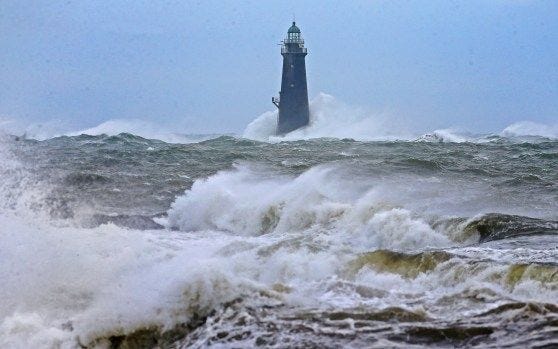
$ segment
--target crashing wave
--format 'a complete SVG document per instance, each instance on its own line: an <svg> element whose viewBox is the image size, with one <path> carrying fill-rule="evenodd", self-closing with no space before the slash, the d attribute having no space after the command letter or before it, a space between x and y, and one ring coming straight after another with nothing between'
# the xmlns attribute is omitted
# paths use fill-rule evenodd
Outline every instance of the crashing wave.
<svg viewBox="0 0 558 349"><path fill-rule="evenodd" d="M271 142L302 140L317 138L353 139L360 141L414 141L440 143L484 143L494 141L499 141L501 137L513 138L520 136L543 137L551 139L558 139L558 126L540 124L532 122L518 122L507 127L498 135L475 134L468 132L463 132L450 128L436 130L418 137L415 130L408 130L401 126L405 122L398 121L391 116L367 111L361 108L350 107L340 102L330 95L321 93L310 102L310 125L282 136L275 136L278 113L277 111L269 111L264 113L251 122L243 132L243 137L260 141ZM536 137L530 140L537 141ZM528 138L521 141L530 141Z"/></svg>
<svg viewBox="0 0 558 349"><path fill-rule="evenodd" d="M193 143L217 137L220 135L212 134L186 134L174 132L165 129L160 126L148 121L129 119L116 119L104 122L95 127L74 132L67 133L68 136L77 136L82 134L91 135L102 135L115 136L124 133L128 133L149 139L155 139L170 143Z"/></svg>
<svg viewBox="0 0 558 349"><path fill-rule="evenodd" d="M391 345L394 337L416 338L466 346L469 340L495 332L523 337L530 325L551 326L556 307L546 305L557 300L556 250L536 251L524 246L503 251L490 248L479 253L479 236L488 235L487 243L498 243L507 234L505 224L528 233L545 222L512 217L486 217L473 223L459 218L434 225L425 211L409 207L427 192L418 190L418 182L404 184L405 192L387 184L381 193L375 181L365 189L356 178L334 170L331 165L314 167L299 175L281 175L245 165L197 180L189 191L177 198L166 218L157 220L172 229L160 230L143 216L98 216L91 229L85 229L71 220L61 222L39 214L37 204L49 188L26 174L25 167L0 143L0 254L5 262L0 265L0 347L21 348L140 346L203 346L209 344L252 347L256 345L303 346L311 342L323 347L334 343L354 345L354 338L368 339L370 333ZM103 183L104 178L85 174L61 178L63 183ZM533 259L535 254L544 252L546 264ZM530 323L518 332L518 320ZM472 233L474 240L455 235ZM464 187L459 185L458 194L463 195ZM441 206L445 203L435 200L433 205ZM443 192L452 201L456 196ZM508 259L494 257L505 253Z"/></svg>
<svg viewBox="0 0 558 349"><path fill-rule="evenodd" d="M370 112L361 108L350 107L340 102L330 95L321 93L310 102L310 124L306 127L294 131L282 136L275 136L278 111L264 113L249 124L243 133L243 137L260 141L273 142L299 140L318 138L327 138L350 139L366 141L379 140L390 140L411 139L411 133L402 129L399 123L391 117L383 114Z"/></svg>
<svg viewBox="0 0 558 349"><path fill-rule="evenodd" d="M502 131L502 135L506 137L519 137L523 136L542 137L550 139L558 139L558 124L545 124L528 121L521 121L513 124L507 127Z"/></svg>
<svg viewBox="0 0 558 349"><path fill-rule="evenodd" d="M97 136L118 136L122 134L128 134L148 139L154 139L169 143L194 143L214 138L221 136L221 134L193 134L177 132L169 127L165 127L149 121L136 119L114 119L103 122L96 126L89 128L76 131L69 131L65 130L55 121L29 125L23 128L21 127L13 126L11 121L2 122L0 119L0 128L11 134L16 134L19 138L39 140L45 140L63 136L78 136L82 135Z"/></svg>
<svg viewBox="0 0 558 349"><path fill-rule="evenodd" d="M473 142L476 140L474 138L468 137L462 134L460 134L456 131L452 129L443 129L437 130L431 133L425 134L415 140L415 141L420 142L445 143L448 142L454 143Z"/></svg>
<svg viewBox="0 0 558 349"><path fill-rule="evenodd" d="M197 180L186 194L176 199L168 213L168 227L186 231L217 230L252 236L256 236L273 232L280 233L307 231L319 232L325 230L332 233L339 233L350 236L355 246L362 248L384 248L407 249L429 246L447 246L451 243L447 237L435 231L423 220L405 209L388 205L377 198L374 191L358 193L342 189L342 179L328 168L319 167L311 169L296 178L285 177L263 178L248 167L240 165L235 171L224 171L204 180Z"/></svg>

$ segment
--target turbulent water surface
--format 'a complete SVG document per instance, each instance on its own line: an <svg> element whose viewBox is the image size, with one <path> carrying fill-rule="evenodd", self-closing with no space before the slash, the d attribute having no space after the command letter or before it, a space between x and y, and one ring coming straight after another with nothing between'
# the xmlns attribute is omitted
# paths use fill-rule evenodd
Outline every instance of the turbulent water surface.
<svg viewBox="0 0 558 349"><path fill-rule="evenodd" d="M270 143L225 136L188 144L171 144L127 134L65 137L36 141L5 137L0 144L1 177L0 192L0 279L0 348L142 347L292 347L311 348L372 347L479 347L556 348L558 343L558 141L544 138L515 139L495 136L461 143L439 142L435 135L415 141L360 142L349 139L320 139Z"/></svg>

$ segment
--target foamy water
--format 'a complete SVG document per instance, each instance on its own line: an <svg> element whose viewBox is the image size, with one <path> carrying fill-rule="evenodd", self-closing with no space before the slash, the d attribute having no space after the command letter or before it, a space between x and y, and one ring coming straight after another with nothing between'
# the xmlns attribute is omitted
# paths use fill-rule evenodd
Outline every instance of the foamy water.
<svg viewBox="0 0 558 349"><path fill-rule="evenodd" d="M275 136L278 113L277 111L270 111L261 115L249 124L243 132L243 137L260 141L271 142L300 140L318 138L346 138L363 141L415 140L437 142L486 142L491 140L495 137L505 137L519 141L527 140L524 137L542 137L550 139L558 139L558 124L545 124L527 121L518 122L508 126L498 133L479 135L452 128L436 130L426 134L418 134L413 130L405 127L405 121L392 114L385 112L376 112L356 107L348 106L325 93L321 93L310 101L310 125L282 136Z"/></svg>
<svg viewBox="0 0 558 349"><path fill-rule="evenodd" d="M409 126L404 116L388 111L381 111L348 105L326 93L321 92L310 101L310 125L282 136L275 136L278 114L277 110L268 111L262 114L249 123L239 137L266 142L274 142L304 140L322 138L351 139L361 141L413 141L461 143L467 142L476 143L492 142L499 138L521 142L532 142L542 138L553 140L558 139L558 124L534 122L526 120L513 123L496 132L489 133L450 127L425 133L418 132ZM194 134L186 132L177 132L176 126L139 119L115 119L107 120L95 126L79 129L69 129L57 120L25 126L13 119L0 116L0 130L9 134L14 134L27 139L46 140L56 137L85 135L98 136L103 135L116 136L122 133L127 133L150 139L160 140L169 143L183 144L200 142L222 136L218 134Z"/></svg>
<svg viewBox="0 0 558 349"><path fill-rule="evenodd" d="M373 119L355 115L353 134L335 133L325 110L333 108L331 116L348 110L329 106L316 115L311 127L282 139L271 137L273 117L265 114L249 126L244 137L267 140L263 142L225 136L190 144L165 143L128 134L62 137L38 142L1 137L0 232L1 267L0 346L13 348L144 347L171 345L178 347L338 347L444 347L459 346L484 347L554 345L553 325L558 315L557 186L557 144L552 135L533 135L534 131L495 136L454 135L453 131L437 131L416 141L358 141L338 138L368 139L382 130L361 133ZM320 112L319 104L335 103L329 96L320 96L312 105Z"/></svg>

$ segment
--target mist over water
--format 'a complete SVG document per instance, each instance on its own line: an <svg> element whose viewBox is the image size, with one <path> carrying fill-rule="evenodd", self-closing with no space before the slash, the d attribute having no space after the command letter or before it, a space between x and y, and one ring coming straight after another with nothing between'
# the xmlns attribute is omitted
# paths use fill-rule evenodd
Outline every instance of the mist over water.
<svg viewBox="0 0 558 349"><path fill-rule="evenodd" d="M331 95L321 92L310 101L310 125L282 136L275 135L278 115L277 110L266 111L247 125L241 134L227 133L188 133L188 127L137 119L112 119L95 126L81 129L69 129L55 120L48 122L29 125L22 125L12 119L0 117L0 131L27 139L46 140L57 137L86 135L97 136L103 135L116 136L122 133L128 133L145 138L180 144L193 143L216 138L222 135L249 139L264 142L276 142L325 138L350 139L361 141L394 141L398 140L436 142L471 142L476 143L493 141L499 137L512 141L523 142L537 142L537 138L553 140L558 139L558 124L522 121L511 124L496 132L487 132L476 129L465 130L460 128L450 127L432 130L426 132L415 129L404 115L400 115L387 111L376 111L361 107L348 105Z"/></svg>
<svg viewBox="0 0 558 349"><path fill-rule="evenodd" d="M470 134L447 129L421 134L395 127L395 120L343 105L323 93L311 102L312 125L283 137L274 136L276 112L265 113L248 125L242 137L176 134L129 121L110 121L92 129L40 140L2 135L0 143L0 252L3 262L0 266L0 347L20 348L189 347L442 347L550 347L557 345L555 324L558 319L558 146L556 129L527 122L511 125L498 134Z"/></svg>
<svg viewBox="0 0 558 349"><path fill-rule="evenodd" d="M521 141L528 137L539 137L551 139L558 139L558 124L548 125L527 121L515 123L508 126L499 133L466 132L451 128L437 130L424 134L419 133L407 126L409 121L387 112L375 112L360 108L346 105L327 94L321 93L310 102L310 125L282 136L275 136L278 115L277 111L269 111L259 116L248 125L244 131L242 137L267 142L289 141L305 139L324 138L352 139L362 141L418 140L440 142L480 142L493 140L494 137L504 137Z"/></svg>
<svg viewBox="0 0 558 349"><path fill-rule="evenodd" d="M349 138L357 140L375 140L408 139L414 137L410 130L405 130L401 122L386 114L373 113L363 109L349 106L340 102L330 95L321 93L310 102L311 118L309 126L289 133L283 136L275 136L278 111L264 113L249 124L243 133L243 137L263 141L284 141L327 137L336 138Z"/></svg>

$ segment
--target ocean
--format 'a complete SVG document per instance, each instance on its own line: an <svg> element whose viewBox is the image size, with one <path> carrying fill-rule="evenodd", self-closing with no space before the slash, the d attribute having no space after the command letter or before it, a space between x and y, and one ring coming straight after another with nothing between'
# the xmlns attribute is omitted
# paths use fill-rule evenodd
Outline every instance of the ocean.
<svg viewBox="0 0 558 349"><path fill-rule="evenodd" d="M228 135L199 136L171 143L127 133L61 136L36 140L3 135L0 144L0 300L0 348L242 348L263 347L286 348L554 348L558 347L558 138L538 136L486 135L450 137L439 132L414 139L357 140L347 137L258 140Z"/></svg>

